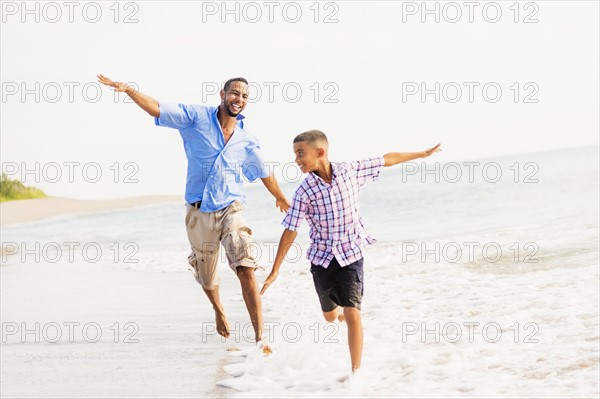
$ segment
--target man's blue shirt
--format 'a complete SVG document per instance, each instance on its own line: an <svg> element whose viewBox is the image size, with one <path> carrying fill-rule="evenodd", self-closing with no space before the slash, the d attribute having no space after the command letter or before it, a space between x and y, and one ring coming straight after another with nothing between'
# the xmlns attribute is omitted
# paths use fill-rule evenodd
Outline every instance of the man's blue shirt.
<svg viewBox="0 0 600 399"><path fill-rule="evenodd" d="M245 202L246 198L242 186L243 182L242 175L251 182L269 176L269 171L262 158L258 139L244 128L244 117L240 114L233 134L226 145L217 116L218 107L164 103L159 103L160 116L155 118L156 125L178 129L182 138L188 162L185 201L191 204L202 200L200 211L205 212L212 212L225 208L237 199Z"/></svg>

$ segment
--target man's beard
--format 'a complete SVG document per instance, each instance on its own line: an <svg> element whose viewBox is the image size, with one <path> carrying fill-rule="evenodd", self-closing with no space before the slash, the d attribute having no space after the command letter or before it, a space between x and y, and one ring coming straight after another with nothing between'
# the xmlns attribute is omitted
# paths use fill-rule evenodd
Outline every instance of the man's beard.
<svg viewBox="0 0 600 399"><path fill-rule="evenodd" d="M225 107L227 114L231 117L237 117L241 111L237 113L238 114L232 112L230 109L230 105Z"/></svg>

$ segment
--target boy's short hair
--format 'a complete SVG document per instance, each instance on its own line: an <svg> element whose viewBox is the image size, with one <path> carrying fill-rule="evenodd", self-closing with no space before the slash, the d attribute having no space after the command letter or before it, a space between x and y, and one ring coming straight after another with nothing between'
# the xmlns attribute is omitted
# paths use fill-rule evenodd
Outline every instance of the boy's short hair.
<svg viewBox="0 0 600 399"><path fill-rule="evenodd" d="M226 91L230 88L231 84L236 81L240 81L248 85L248 81L245 78L241 77L234 77L236 78L232 78L226 81L224 85L223 90Z"/></svg>
<svg viewBox="0 0 600 399"><path fill-rule="evenodd" d="M322 142L326 145L328 145L328 140L326 135L322 131L318 130L311 130L300 134L295 137L293 143L303 142L307 142L309 144L313 145L318 142Z"/></svg>

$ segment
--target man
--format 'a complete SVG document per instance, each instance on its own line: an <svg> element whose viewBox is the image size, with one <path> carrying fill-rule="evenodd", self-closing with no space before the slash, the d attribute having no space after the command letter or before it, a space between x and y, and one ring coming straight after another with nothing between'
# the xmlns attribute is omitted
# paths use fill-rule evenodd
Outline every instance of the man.
<svg viewBox="0 0 600 399"><path fill-rule="evenodd" d="M121 82L115 82L102 75L98 75L99 82L127 95L146 112L155 118L156 125L178 129L183 140L188 163L185 199L187 203L186 227L192 250L188 258L190 269L206 294L215 312L217 332L227 338L230 333L229 327L219 295L219 279L217 271L217 261L221 242L225 248L229 264L240 280L244 300L254 328L256 343L262 340L262 320L261 301L254 273L258 265L249 250L251 231L243 220L243 204L246 198L242 188L241 173L251 182L260 178L267 189L276 198L276 205L284 213L290 206L275 178L262 161L258 139L244 128L244 117L240 114L246 107L248 96L248 82L243 78L233 78L228 80L220 92L221 102L218 107L163 103L137 91L133 87Z"/></svg>

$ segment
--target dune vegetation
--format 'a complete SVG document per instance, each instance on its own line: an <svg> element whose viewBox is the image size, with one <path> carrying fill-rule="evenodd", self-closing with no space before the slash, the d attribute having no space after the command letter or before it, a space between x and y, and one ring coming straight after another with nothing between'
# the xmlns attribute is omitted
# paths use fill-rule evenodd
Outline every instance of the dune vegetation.
<svg viewBox="0 0 600 399"><path fill-rule="evenodd" d="M11 179L3 172L0 181L0 201L8 201L24 199L44 198L46 195L42 190L32 187L27 187L20 181Z"/></svg>

